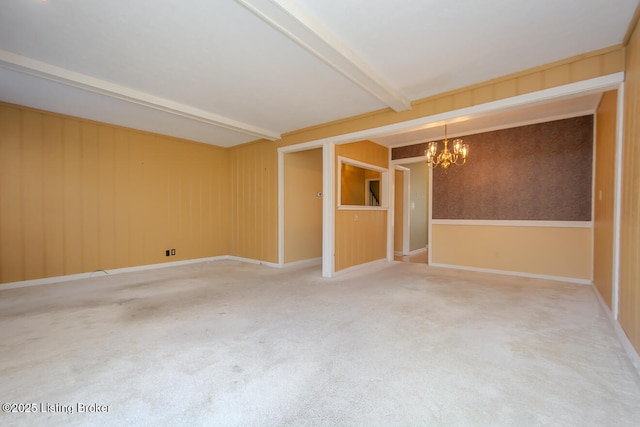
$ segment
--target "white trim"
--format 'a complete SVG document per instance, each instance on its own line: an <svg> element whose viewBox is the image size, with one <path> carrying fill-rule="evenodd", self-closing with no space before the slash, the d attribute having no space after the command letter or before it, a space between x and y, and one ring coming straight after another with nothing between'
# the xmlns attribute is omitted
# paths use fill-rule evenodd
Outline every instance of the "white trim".
<svg viewBox="0 0 640 427"><path fill-rule="evenodd" d="M293 41L389 107L396 111L410 110L412 102L372 69L337 37L306 13L293 2L285 0L237 0L235 1Z"/></svg>
<svg viewBox="0 0 640 427"><path fill-rule="evenodd" d="M232 257L226 255L224 256L210 257L179 261L154 264L105 270L97 270L93 272L89 272L69 275L59 276L15 282L11 282L0 284L0 291L10 289L44 285L49 284L72 281L90 278L97 273L102 273L110 275L149 270L187 265L197 263L232 259Z"/></svg>
<svg viewBox="0 0 640 427"><path fill-rule="evenodd" d="M386 168L371 164L342 156L338 156L338 161L339 165L345 163L350 165L372 170L383 173L384 172L388 172L388 168Z"/></svg>
<svg viewBox="0 0 640 427"><path fill-rule="evenodd" d="M410 219L411 215L410 208L410 190L411 192L410 180L411 174L410 169L406 168L405 169L403 177L404 182L403 209L404 216L403 223L403 253L410 253L410 226L411 222Z"/></svg>
<svg viewBox="0 0 640 427"><path fill-rule="evenodd" d="M336 208L339 210L349 210L370 211L385 211L389 210L389 208L384 206L371 206L351 205L340 205Z"/></svg>
<svg viewBox="0 0 640 427"><path fill-rule="evenodd" d="M281 135L277 132L242 122L167 99L156 96L110 82L59 67L0 49L0 66L48 80L139 105L231 130L274 141L280 139Z"/></svg>
<svg viewBox="0 0 640 427"><path fill-rule="evenodd" d="M293 145L278 147L277 150L278 152L289 153L304 151L317 148L322 148L324 144L320 141L312 141Z"/></svg>
<svg viewBox="0 0 640 427"><path fill-rule="evenodd" d="M284 155L286 154L306 151L319 148L323 150L323 144L313 141L311 142L298 144L290 146L285 146L277 148L278 158L278 234L278 262L279 266L285 266L284 253L284 249L285 233L284 229L285 215L285 206L284 201L285 197L284 184ZM325 193L323 189L323 198ZM323 167L323 175L324 173L324 165Z"/></svg>
<svg viewBox="0 0 640 427"><path fill-rule="evenodd" d="M269 267L278 268L282 268L284 267L276 263L268 262L260 260L253 259L229 255L224 259L230 260L248 263L258 265L264 265Z"/></svg>
<svg viewBox="0 0 640 427"><path fill-rule="evenodd" d="M331 142L337 144L341 144L392 135L399 132L406 132L444 121L448 121L466 116L492 112L538 103L569 95L594 93L599 91L617 88L624 80L624 72L619 72L608 75L530 93L477 105L402 122L324 138L314 142Z"/></svg>
<svg viewBox="0 0 640 427"><path fill-rule="evenodd" d="M337 185L337 197L336 201L338 210L367 210L371 211L376 210L389 210L389 195L390 191L389 180L389 169L349 158L348 157L338 156L338 173L337 182L341 184L342 180L341 176L342 170L342 165L346 164L378 172L381 174L380 195L380 206L352 205L341 205L341 185Z"/></svg>
<svg viewBox="0 0 640 427"><path fill-rule="evenodd" d="M426 247L417 249L409 252L408 255L408 256L412 256L417 255L421 253L426 252L428 249L428 244Z"/></svg>
<svg viewBox="0 0 640 427"><path fill-rule="evenodd" d="M469 271L486 273L499 274L503 275L523 277L541 279L559 281L587 285L591 285L593 281L586 279L580 279L561 276L545 275L522 272L518 272L503 270L481 268L439 263L430 263L429 266L435 267Z"/></svg>
<svg viewBox="0 0 640 427"><path fill-rule="evenodd" d="M447 137L450 139L471 136L484 133L538 124L588 115L593 115L596 111L593 109L584 110L565 114L559 114L537 119L510 122L507 124L481 128L475 128L471 131L447 133ZM400 144L390 145L389 148L398 148L415 145L427 142L424 137L412 141L399 143ZM436 127L443 126L445 123L434 123L432 127ZM444 138L433 138L438 141ZM398 160L405 160L403 159L395 159Z"/></svg>
<svg viewBox="0 0 640 427"><path fill-rule="evenodd" d="M523 227L540 227L563 228L593 228L593 221L559 221L517 220L470 220L440 219L434 219L431 221L433 225L445 225L468 226L500 226Z"/></svg>
<svg viewBox="0 0 640 427"><path fill-rule="evenodd" d="M640 376L640 356L619 323L614 317L612 312L594 285L591 285L592 289L604 312L611 323L621 344L635 369Z"/></svg>
<svg viewBox="0 0 640 427"><path fill-rule="evenodd" d="M322 257L316 257L318 258L313 258L309 259L296 261L287 263L282 266L283 268L287 268L300 266L309 265L320 265L322 262Z"/></svg>
<svg viewBox="0 0 640 427"><path fill-rule="evenodd" d="M622 161L624 141L624 83L621 83L618 89L616 132L616 150L614 168L615 172L614 183L614 214L613 258L612 269L613 267L612 288L612 314L614 319L618 319L619 313L619 297L620 263L620 247L621 225L622 176Z"/></svg>
<svg viewBox="0 0 640 427"><path fill-rule="evenodd" d="M389 261L385 258L357 265L341 270L334 273L334 277L339 276L346 274L373 268L388 264L394 261Z"/></svg>
<svg viewBox="0 0 640 427"><path fill-rule="evenodd" d="M323 243L322 248L322 276L328 278L333 276L335 267L335 170L335 144L326 142L323 146L323 235L322 239Z"/></svg>
<svg viewBox="0 0 640 427"><path fill-rule="evenodd" d="M284 265L284 245L285 235L284 226L285 206L284 199L285 195L284 186L284 152L278 149L278 168L277 172L278 176L278 245L278 262L280 266Z"/></svg>

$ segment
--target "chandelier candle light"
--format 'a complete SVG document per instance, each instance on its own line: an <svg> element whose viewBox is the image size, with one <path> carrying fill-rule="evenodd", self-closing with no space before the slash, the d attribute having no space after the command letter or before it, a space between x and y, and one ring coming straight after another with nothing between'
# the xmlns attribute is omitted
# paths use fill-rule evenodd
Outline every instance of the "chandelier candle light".
<svg viewBox="0 0 640 427"><path fill-rule="evenodd" d="M469 153L469 148L468 144L464 144L462 139L457 139L453 140L453 152L449 151L448 147L447 130L447 125L445 125L445 129L444 146L442 152L438 153L438 143L434 141L428 143L428 147L425 151L425 157L428 166L435 169L440 166L446 173L452 164L459 165L465 164Z"/></svg>

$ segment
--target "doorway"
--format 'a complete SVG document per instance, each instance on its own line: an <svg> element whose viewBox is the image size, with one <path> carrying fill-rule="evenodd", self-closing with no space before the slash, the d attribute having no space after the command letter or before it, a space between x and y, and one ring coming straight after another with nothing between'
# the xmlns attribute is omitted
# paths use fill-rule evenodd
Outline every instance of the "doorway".
<svg viewBox="0 0 640 427"><path fill-rule="evenodd" d="M395 164L394 203L394 260L428 264L429 226L430 211L429 207L430 183L430 170L423 160L407 159L408 163Z"/></svg>
<svg viewBox="0 0 640 427"><path fill-rule="evenodd" d="M283 207L284 216L282 225L283 235L283 248L281 261L283 265L318 262L322 259L323 227L323 155L322 148L315 148L307 150L283 153Z"/></svg>

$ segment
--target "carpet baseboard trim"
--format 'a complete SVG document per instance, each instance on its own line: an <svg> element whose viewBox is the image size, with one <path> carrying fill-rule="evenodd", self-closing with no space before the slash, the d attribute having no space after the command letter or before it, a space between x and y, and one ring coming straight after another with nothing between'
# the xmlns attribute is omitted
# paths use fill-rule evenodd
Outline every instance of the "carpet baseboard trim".
<svg viewBox="0 0 640 427"><path fill-rule="evenodd" d="M286 263L282 266L285 268L300 266L307 265L321 264L322 262L322 257L316 257L318 258L314 258L303 260L302 260Z"/></svg>
<svg viewBox="0 0 640 427"><path fill-rule="evenodd" d="M221 256L202 258L171 262L120 268L115 269L97 270L92 272L88 272L68 275L58 276L14 282L0 284L0 290L4 290L50 284L54 283L71 281L89 278L99 275L106 275L117 274L171 267L211 261L226 260L233 259L226 255Z"/></svg>
<svg viewBox="0 0 640 427"><path fill-rule="evenodd" d="M420 248L409 252L409 256L411 256L426 252L428 249L428 244L426 247Z"/></svg>
<svg viewBox="0 0 640 427"><path fill-rule="evenodd" d="M430 266L435 267L447 268L454 269L471 271L489 273L507 275L522 277L541 279L559 281L587 285L591 285L592 281L591 280L549 275L545 275L521 272L516 272L512 271L471 267L449 264L431 263Z"/></svg>
<svg viewBox="0 0 640 427"><path fill-rule="evenodd" d="M592 288L602 308L613 327L620 342L631 362L640 377L640 356L617 320L613 316L613 314L596 287L592 284Z"/></svg>
<svg viewBox="0 0 640 427"><path fill-rule="evenodd" d="M349 273L360 271L365 269L369 269L368 272L372 268L379 266L386 265L390 263L386 258L366 263L357 265L340 270L335 272L333 277L337 277L337 276Z"/></svg>

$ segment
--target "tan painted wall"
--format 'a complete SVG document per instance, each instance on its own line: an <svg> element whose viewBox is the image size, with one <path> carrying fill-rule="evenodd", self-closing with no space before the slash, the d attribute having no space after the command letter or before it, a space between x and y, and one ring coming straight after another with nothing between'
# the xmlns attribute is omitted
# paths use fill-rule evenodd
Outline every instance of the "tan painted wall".
<svg viewBox="0 0 640 427"><path fill-rule="evenodd" d="M304 151L284 154L284 202L285 206L284 227L284 262L286 263L322 257L322 199L317 194L322 192L323 178L323 159L322 148Z"/></svg>
<svg viewBox="0 0 640 427"><path fill-rule="evenodd" d="M229 149L230 193L230 225L230 255L274 263L278 263L278 224L277 151L273 142L247 144Z"/></svg>
<svg viewBox="0 0 640 427"><path fill-rule="evenodd" d="M339 271L357 265L386 258L387 224L387 210L352 210L336 209L335 252L335 270ZM341 156L377 166L387 168L389 153L387 148L369 141L361 141L337 146L335 151L336 157L336 195L338 182L337 175L338 161L337 157Z"/></svg>
<svg viewBox="0 0 640 427"><path fill-rule="evenodd" d="M504 226L442 225L432 224L432 260L434 264L444 264L542 275L557 276L575 279L591 280L592 266L591 260L592 248L592 233L590 228L568 228Z"/></svg>
<svg viewBox="0 0 640 427"><path fill-rule="evenodd" d="M619 310L619 322L637 351L640 353L640 200L640 29L637 24L627 47L626 60L624 115L624 129L622 174L621 227Z"/></svg>
<svg viewBox="0 0 640 427"><path fill-rule="evenodd" d="M614 192L616 140L617 91L611 91L604 94L596 112L595 161L595 193L593 197L594 207L594 284L611 310L612 304L613 245L614 233Z"/></svg>
<svg viewBox="0 0 640 427"><path fill-rule="evenodd" d="M0 279L2 283L110 269L222 255L228 254L228 185L227 152L220 148L0 103ZM165 257L165 249L176 248L176 256Z"/></svg>

